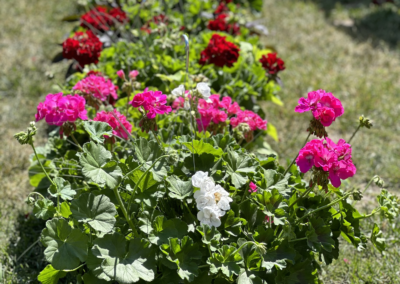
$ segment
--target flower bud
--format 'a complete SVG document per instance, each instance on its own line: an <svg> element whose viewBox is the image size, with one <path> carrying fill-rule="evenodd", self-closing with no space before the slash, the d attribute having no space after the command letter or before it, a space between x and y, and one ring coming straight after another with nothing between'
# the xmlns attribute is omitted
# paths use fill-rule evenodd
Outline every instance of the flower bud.
<svg viewBox="0 0 400 284"><path fill-rule="evenodd" d="M132 80L136 80L136 78L139 74L140 73L136 70L134 70L129 73L129 78Z"/></svg>
<svg viewBox="0 0 400 284"><path fill-rule="evenodd" d="M357 201L361 200L363 196L362 192L358 189L354 192L353 193L353 199Z"/></svg>
<svg viewBox="0 0 400 284"><path fill-rule="evenodd" d="M384 186L384 181L378 176L376 176L373 181L375 182L375 184L381 188L385 187Z"/></svg>
<svg viewBox="0 0 400 284"><path fill-rule="evenodd" d="M15 134L14 136L21 145L23 145L27 144L32 145L33 141L33 137L36 135L37 129L35 125L35 122L31 121L33 122L30 122L30 125L25 132L20 132Z"/></svg>
<svg viewBox="0 0 400 284"><path fill-rule="evenodd" d="M121 70L117 71L118 78L119 77L124 80L125 80L125 74L123 70Z"/></svg>
<svg viewBox="0 0 400 284"><path fill-rule="evenodd" d="M369 129L373 126L372 121L368 118L364 117L364 115L361 115L359 118L360 125L361 127L365 127Z"/></svg>

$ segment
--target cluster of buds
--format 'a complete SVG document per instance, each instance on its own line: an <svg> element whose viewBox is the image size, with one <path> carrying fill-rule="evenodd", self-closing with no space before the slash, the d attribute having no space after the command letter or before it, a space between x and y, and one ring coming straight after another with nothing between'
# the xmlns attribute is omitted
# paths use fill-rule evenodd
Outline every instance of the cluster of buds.
<svg viewBox="0 0 400 284"><path fill-rule="evenodd" d="M313 171L312 169L313 176L311 181L310 186L313 184L316 184L322 187L325 191L326 192L328 192L329 176L329 172L323 170L323 168L313 166Z"/></svg>
<svg viewBox="0 0 400 284"><path fill-rule="evenodd" d="M193 82L198 83L204 82L205 83L209 82L209 79L205 76L203 74L199 74L197 75L190 75L190 78Z"/></svg>
<svg viewBox="0 0 400 284"><path fill-rule="evenodd" d="M158 129L157 124L155 119L150 119L145 114L141 120L140 119L139 126L140 126L142 131L147 133L150 131L158 131Z"/></svg>
<svg viewBox="0 0 400 284"><path fill-rule="evenodd" d="M124 82L122 88L122 89L129 97L131 93L136 89L140 89L141 85L140 82L137 82L137 77L139 74L140 73L136 70L131 71L129 74L129 80L126 79L125 72L122 70L120 70L116 72L119 78L120 77Z"/></svg>
<svg viewBox="0 0 400 284"><path fill-rule="evenodd" d="M313 117L310 122L309 129L308 127L307 131L316 136L320 138L324 137L325 139L328 135L328 133L327 133L325 128L320 121Z"/></svg>
<svg viewBox="0 0 400 284"><path fill-rule="evenodd" d="M34 136L36 135L37 131L37 129L34 121L32 121L26 131L20 132L15 134L14 136L21 145L30 144L28 145L33 145Z"/></svg>
<svg viewBox="0 0 400 284"><path fill-rule="evenodd" d="M364 117L364 115L361 115L359 118L359 123L360 127L367 127L365 128L369 129L373 126L372 121L368 118Z"/></svg>
<svg viewBox="0 0 400 284"><path fill-rule="evenodd" d="M253 140L253 132L250 127L247 123L240 123L237 127L233 129L233 134L234 136L237 141L241 141L245 140L245 141L249 142Z"/></svg>

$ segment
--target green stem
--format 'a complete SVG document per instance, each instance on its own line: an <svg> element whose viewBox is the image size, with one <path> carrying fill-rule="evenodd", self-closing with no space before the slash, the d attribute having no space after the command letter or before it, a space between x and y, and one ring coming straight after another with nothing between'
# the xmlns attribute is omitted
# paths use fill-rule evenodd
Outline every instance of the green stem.
<svg viewBox="0 0 400 284"><path fill-rule="evenodd" d="M381 208L376 209L378 210L372 212L372 213L365 215L362 216L360 217L354 219L363 219L371 217L377 213L380 212Z"/></svg>
<svg viewBox="0 0 400 284"><path fill-rule="evenodd" d="M303 219L307 217L312 214L324 209L332 206L336 204L342 200L345 199L353 193L351 192L344 195L344 196L324 206L318 208L308 213L296 221L296 225L297 224Z"/></svg>
<svg viewBox="0 0 400 284"><path fill-rule="evenodd" d="M183 201L183 202L185 206L189 212L189 213L194 220L196 220L196 219L192 213L189 207L188 206L186 201Z"/></svg>
<svg viewBox="0 0 400 284"><path fill-rule="evenodd" d="M164 150L163 146L157 135L154 130L151 130L160 147L162 151L163 150Z"/></svg>
<svg viewBox="0 0 400 284"><path fill-rule="evenodd" d="M347 142L348 143L350 143L354 137L361 127L361 125L359 125L354 132L350 138Z"/></svg>
<svg viewBox="0 0 400 284"><path fill-rule="evenodd" d="M232 255L234 255L239 252L244 248L244 246L251 244L255 244L254 243L253 241L248 241L244 243L239 247L239 248L232 253Z"/></svg>
<svg viewBox="0 0 400 284"><path fill-rule="evenodd" d="M292 240L289 240L289 242L293 242L305 240L309 239L306 237L301 238Z"/></svg>
<svg viewBox="0 0 400 284"><path fill-rule="evenodd" d="M57 188L57 186L54 182L50 177L44 167L39 158L35 148L32 142L31 146L34 152L36 158L42 169L46 176L53 185Z"/></svg>
<svg viewBox="0 0 400 284"><path fill-rule="evenodd" d="M363 191L362 194L366 193L365 192L369 187L373 181L377 176L378 175L376 175L372 177L370 181L369 181L367 185ZM353 205L354 206L356 205L358 201L356 200Z"/></svg>
<svg viewBox="0 0 400 284"><path fill-rule="evenodd" d="M118 202L123 213L126 219L134 234L134 236L138 236L138 233L131 219L130 218L124 205L121 197L118 191L118 189L119 185L113 189L113 190Z"/></svg>
<svg viewBox="0 0 400 284"><path fill-rule="evenodd" d="M315 183L313 183L313 185L308 189L297 199L289 206L289 209L293 207L296 203L302 199L312 191L315 185Z"/></svg>
<svg viewBox="0 0 400 284"><path fill-rule="evenodd" d="M73 134L72 132L71 135L70 135L72 139L80 151L84 151L83 150L79 143Z"/></svg>
<svg viewBox="0 0 400 284"><path fill-rule="evenodd" d="M198 269L204 268L208 268L210 265L207 264L205 265L198 266Z"/></svg>
<svg viewBox="0 0 400 284"><path fill-rule="evenodd" d="M296 156L292 161L288 167L285 171L283 175L284 177L290 169L292 165L293 165L297 158L300 152L298 152ZM303 148L307 142L311 134L311 132L310 132L307 137L302 147Z"/></svg>
<svg viewBox="0 0 400 284"><path fill-rule="evenodd" d="M139 179L134 188L131 194L131 198L129 202L128 209L130 212L131 205L133 198L133 197L136 192L136 190L138 186L142 180L155 165L157 162L163 158L170 156L172 155L164 155L162 156L161 156L157 159L155 161L145 172Z"/></svg>

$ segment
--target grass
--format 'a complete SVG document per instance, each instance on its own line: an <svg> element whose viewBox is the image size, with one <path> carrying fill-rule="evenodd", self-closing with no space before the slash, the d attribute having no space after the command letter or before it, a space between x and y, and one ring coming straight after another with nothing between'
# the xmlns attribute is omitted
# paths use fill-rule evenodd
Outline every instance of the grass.
<svg viewBox="0 0 400 284"><path fill-rule="evenodd" d="M36 265L42 265L41 260L42 256L34 249L15 265L17 259L27 247L35 241L40 230L32 219L23 217L30 209L25 205L24 200L32 189L29 184L27 170L29 163L29 156L32 152L28 146L20 146L13 137L14 133L25 129L34 118L36 105L46 94L52 91L51 85L64 82L63 76L67 67L66 63L52 65L51 60L60 50L59 44L62 40L64 35L70 31L71 25L59 22L62 16L73 13L74 5L73 1L19 0L0 0L0 17L1 21L0 38L0 61L1 65L0 74L0 123L1 137L0 160L0 243L2 262L0 273L0 281L7 283L35 283L28 279L35 279L37 275ZM37 144L44 140L39 138ZM53 82L49 78L54 76Z"/></svg>
<svg viewBox="0 0 400 284"><path fill-rule="evenodd" d="M353 151L353 158L358 170L356 177L351 180L352 186L358 186L362 189L370 178L377 173L384 179L389 190L398 193L400 189L400 125L398 121L400 110L400 59L398 51L399 29L397 10L389 5L378 7L370 5L370 1L352 1L318 0L312 1L266 0L264 14L271 35L264 40L265 44L276 48L280 57L284 58L287 68L281 75L284 86L280 95L286 106L278 109L269 103L266 107L269 121L275 125L280 133L280 143L270 142L273 147L284 159L294 157L307 136L306 129L310 117L305 114L298 114L293 111L298 99L312 90L325 89L342 100L346 112L328 130L329 135L335 142L340 138L349 139L358 124L358 117L362 114L374 120L373 129L362 129L352 141ZM328 267L323 267L322 279L327 283L400 283L399 264L400 219L393 224L383 223L382 229L385 237L389 240L386 255L382 256L377 250L370 246L361 253L342 241L340 258ZM370 212L376 202L374 198L379 193L379 188L369 188L360 204L360 213ZM373 220L365 224L367 236L371 233ZM348 265L343 259L349 260Z"/></svg>
<svg viewBox="0 0 400 284"><path fill-rule="evenodd" d="M317 0L313 1L289 0L265 0L265 21L271 33L264 44L276 47L279 54L285 61L287 69L281 75L284 85L280 95L286 106L280 108L267 104L268 120L279 128L280 143L270 142L282 157L292 159L307 136L305 131L309 118L304 114L296 114L293 110L299 97L305 96L308 91L323 88L333 93L342 100L345 107L345 114L329 128L329 134L335 140L341 137L348 139L357 126L358 115L363 114L374 119L374 127L370 130L363 129L353 141L354 157L358 172L353 184L363 186L372 175L377 174L383 177L390 191L400 191L400 125L398 121L400 109L400 58L398 54L398 43L400 39L398 14L391 6L377 7L371 6L368 0L353 1ZM66 63L50 65L51 58L61 49L58 45L64 34L70 31L71 25L59 23L60 17L73 13L74 1L18 0L0 0L1 9L0 52L0 125L2 146L0 150L0 178L2 186L0 190L0 235L1 259L0 280L4 283L34 283L38 272L45 264L42 257L40 244L36 246L17 261L18 257L34 242L43 227L43 223L25 215L30 209L24 205L24 200L30 191L26 170L29 164L30 149L16 144L12 136L16 132L24 129L33 118L37 102L50 92L52 84L63 83L63 75L67 67ZM360 253L343 242L341 257L330 266L322 268L322 278L325 283L399 283L400 220L392 224L384 223L382 229L389 241L386 256L381 256L372 246ZM371 212L378 189L371 187L360 206L360 212ZM53 81L47 80L46 72L55 76ZM367 229L371 229L373 224L368 222Z"/></svg>

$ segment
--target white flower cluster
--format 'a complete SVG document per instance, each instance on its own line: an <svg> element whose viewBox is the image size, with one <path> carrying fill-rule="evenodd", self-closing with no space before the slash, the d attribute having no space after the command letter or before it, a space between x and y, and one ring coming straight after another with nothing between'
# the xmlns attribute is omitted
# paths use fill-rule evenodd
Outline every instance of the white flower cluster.
<svg viewBox="0 0 400 284"><path fill-rule="evenodd" d="M210 226L219 227L221 223L220 217L224 216L226 211L230 209L230 202L233 201L228 192L223 188L219 185L215 185L214 181L209 177L207 172L198 171L192 177L192 182L193 186L201 189L194 193L194 199L195 197L197 207L199 211L197 217L202 224L206 224Z"/></svg>

